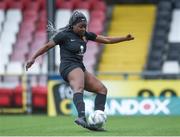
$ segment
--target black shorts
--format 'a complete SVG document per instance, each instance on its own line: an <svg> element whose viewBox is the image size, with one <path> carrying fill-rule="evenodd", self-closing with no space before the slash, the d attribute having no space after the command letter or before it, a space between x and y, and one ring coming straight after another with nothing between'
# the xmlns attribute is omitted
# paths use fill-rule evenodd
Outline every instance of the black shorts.
<svg viewBox="0 0 180 137"><path fill-rule="evenodd" d="M86 70L86 69L83 63L68 62L64 62L60 64L60 73L63 79L67 82L68 82L68 77L69 71L70 73L73 69L77 68L81 68L83 71L84 73Z"/></svg>

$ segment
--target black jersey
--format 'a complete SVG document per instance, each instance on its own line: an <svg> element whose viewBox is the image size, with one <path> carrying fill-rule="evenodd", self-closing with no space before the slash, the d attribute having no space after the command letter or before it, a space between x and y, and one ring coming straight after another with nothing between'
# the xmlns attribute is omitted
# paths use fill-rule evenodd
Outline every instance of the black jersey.
<svg viewBox="0 0 180 137"><path fill-rule="evenodd" d="M96 39L97 35L91 32L85 32L84 38L86 39L84 40L82 40L77 34L72 31L62 31L64 32L59 32L53 39L55 43L55 44L60 46L61 62L82 62L84 53L85 53L86 49L86 45L88 40L90 40L94 41Z"/></svg>

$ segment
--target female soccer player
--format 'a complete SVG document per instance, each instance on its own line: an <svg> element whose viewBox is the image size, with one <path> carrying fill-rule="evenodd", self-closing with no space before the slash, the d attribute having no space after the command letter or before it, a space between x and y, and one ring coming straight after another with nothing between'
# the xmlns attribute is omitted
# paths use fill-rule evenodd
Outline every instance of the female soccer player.
<svg viewBox="0 0 180 137"><path fill-rule="evenodd" d="M110 44L117 43L125 41L133 40L134 38L129 34L124 37L108 37L100 35L97 35L92 32L86 32L87 25L87 21L85 17L81 12L75 11L72 15L67 26L56 31L52 26L49 27L51 32L53 32L53 35L50 41L46 43L43 47L38 50L26 64L26 71L32 66L36 59L36 58L55 46L56 45L60 45L61 50L60 51L61 60L60 69L60 73L63 79L68 82L74 92L73 97L73 101L76 107L78 113L78 117L75 121L75 123L85 128L92 130L101 130L92 127L87 124L85 116L85 104L83 100L83 91L86 90L90 92L93 92L97 94L95 100L95 110L100 110L104 111L105 107L106 98L107 92L107 88L92 74L87 71L83 63L83 56L86 50L86 45L88 40L106 44Z"/></svg>

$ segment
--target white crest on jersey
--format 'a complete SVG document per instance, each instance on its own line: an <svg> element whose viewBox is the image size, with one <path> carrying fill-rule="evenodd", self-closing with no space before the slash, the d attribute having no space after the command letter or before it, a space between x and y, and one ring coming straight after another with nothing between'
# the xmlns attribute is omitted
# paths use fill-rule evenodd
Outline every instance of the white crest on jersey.
<svg viewBox="0 0 180 137"><path fill-rule="evenodd" d="M84 54L84 46L82 44L80 47L80 52L77 54L83 56Z"/></svg>

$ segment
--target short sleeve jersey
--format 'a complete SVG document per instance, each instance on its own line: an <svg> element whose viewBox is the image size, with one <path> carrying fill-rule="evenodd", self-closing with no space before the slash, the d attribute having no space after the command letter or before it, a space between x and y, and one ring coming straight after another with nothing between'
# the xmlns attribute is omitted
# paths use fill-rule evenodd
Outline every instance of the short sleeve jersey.
<svg viewBox="0 0 180 137"><path fill-rule="evenodd" d="M71 31L65 31L63 32L59 32L53 39L53 40L55 43L55 44L60 46L60 50L61 62L77 62L81 63L83 60L83 56L86 51L86 45L88 40L90 40L94 41L96 39L97 35L91 32L85 32L84 39L83 41L76 33L75 33Z"/></svg>

